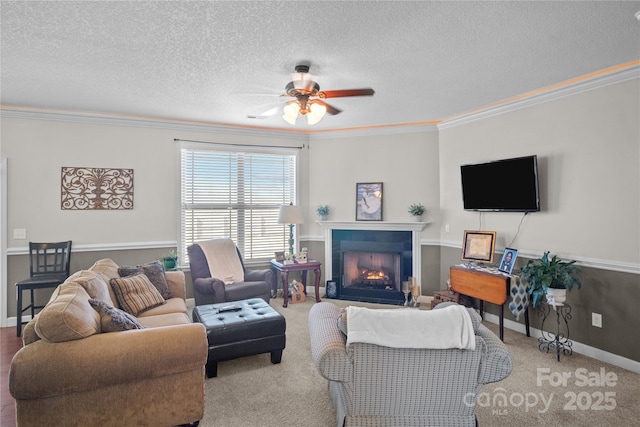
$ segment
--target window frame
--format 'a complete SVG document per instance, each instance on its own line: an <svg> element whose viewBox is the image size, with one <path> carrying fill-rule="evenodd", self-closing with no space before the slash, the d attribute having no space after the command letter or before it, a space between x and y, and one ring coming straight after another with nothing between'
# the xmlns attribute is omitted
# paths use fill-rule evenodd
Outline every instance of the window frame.
<svg viewBox="0 0 640 427"><path fill-rule="evenodd" d="M272 155L292 156L294 160L293 188L294 186L292 204L298 204L299 199L300 175L300 156L299 147L269 146L242 144L235 144L213 143L190 141L181 141L178 145L177 149L178 169L178 182L177 189L178 209L177 220L178 242L177 246L179 258L179 263L181 268L185 269L189 267L188 256L186 249L187 245L183 222L183 150L205 151L216 152L227 152L231 154L244 153L251 155L267 154ZM267 265L271 257L267 258L247 258L243 247L238 245L246 266ZM288 241L289 235L289 229L287 224L281 224L285 241ZM294 227L294 236L296 247L298 246L298 226ZM229 236L235 241L235 237Z"/></svg>

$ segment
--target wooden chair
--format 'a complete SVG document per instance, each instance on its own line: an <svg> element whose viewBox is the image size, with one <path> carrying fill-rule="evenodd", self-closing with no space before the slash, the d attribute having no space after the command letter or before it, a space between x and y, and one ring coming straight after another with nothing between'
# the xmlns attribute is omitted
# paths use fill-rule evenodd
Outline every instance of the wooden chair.
<svg viewBox="0 0 640 427"><path fill-rule="evenodd" d="M21 281L16 283L17 291L17 310L16 315L17 337L21 336L21 332L22 324L27 323L22 321L22 315L25 311L30 310L31 318L35 317L35 310L43 308L45 306L37 306L34 297L34 291L37 289L52 288L57 286L65 281L69 275L71 247L72 243L70 240L65 242L51 243L29 243L30 269L30 277ZM30 304L24 308L22 305L22 295L25 290L30 290Z"/></svg>

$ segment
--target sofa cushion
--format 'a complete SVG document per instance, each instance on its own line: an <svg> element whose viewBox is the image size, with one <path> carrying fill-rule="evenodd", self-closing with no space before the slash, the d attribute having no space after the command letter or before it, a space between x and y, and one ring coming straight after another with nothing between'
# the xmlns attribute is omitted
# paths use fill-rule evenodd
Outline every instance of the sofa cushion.
<svg viewBox="0 0 640 427"><path fill-rule="evenodd" d="M59 291L55 299L51 300L42 310L39 314L35 326L35 331L42 340L49 342L61 342L81 339L98 333L100 329L100 316L91 306L88 301L90 297L82 286L74 282L64 283L58 287Z"/></svg>
<svg viewBox="0 0 640 427"><path fill-rule="evenodd" d="M120 307L132 315L137 316L141 313L152 308L166 303L163 297L144 274L141 273L136 275L122 278L114 278L110 279L110 284L114 291Z"/></svg>
<svg viewBox="0 0 640 427"><path fill-rule="evenodd" d="M108 279L102 274L88 270L82 270L75 273L68 278L67 278L65 282L74 282L82 286L91 298L103 301L112 306L114 305L109 290Z"/></svg>
<svg viewBox="0 0 640 427"><path fill-rule="evenodd" d="M122 310L115 308L112 306L101 300L95 299L89 299L89 303L100 315L101 332L105 333L135 329L143 329L144 327L134 316Z"/></svg>
<svg viewBox="0 0 640 427"><path fill-rule="evenodd" d="M109 278L118 277L118 266L112 259L107 258L96 261L88 270L103 274Z"/></svg>
<svg viewBox="0 0 640 427"><path fill-rule="evenodd" d="M174 313L188 313L186 302L183 298L172 298L168 300L167 299L165 304L154 307L141 313L137 316L139 320L143 318L156 316L158 315Z"/></svg>
<svg viewBox="0 0 640 427"><path fill-rule="evenodd" d="M123 266L118 268L118 275L121 277L126 277L141 273L145 274L149 280L166 300L172 297L171 296L166 279L163 265L158 260L150 263L139 265L134 267L130 266Z"/></svg>
<svg viewBox="0 0 640 427"><path fill-rule="evenodd" d="M188 324L192 323L192 322L187 313L179 312L181 313L168 313L151 316L146 316L138 318L138 321L146 328L152 328L184 324Z"/></svg>

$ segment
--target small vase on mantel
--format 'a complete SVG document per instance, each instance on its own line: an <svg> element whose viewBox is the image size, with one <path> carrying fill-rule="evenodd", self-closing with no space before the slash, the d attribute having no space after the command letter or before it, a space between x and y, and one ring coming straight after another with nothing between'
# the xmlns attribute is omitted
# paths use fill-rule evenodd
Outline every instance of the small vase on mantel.
<svg viewBox="0 0 640 427"><path fill-rule="evenodd" d="M317 210L318 217L320 221L326 221L328 217L329 213L329 206L327 205L320 205L321 206L318 206L316 212Z"/></svg>
<svg viewBox="0 0 640 427"><path fill-rule="evenodd" d="M421 222L423 214L426 212L424 205L420 203L416 203L409 206L408 211L412 216L415 222Z"/></svg>

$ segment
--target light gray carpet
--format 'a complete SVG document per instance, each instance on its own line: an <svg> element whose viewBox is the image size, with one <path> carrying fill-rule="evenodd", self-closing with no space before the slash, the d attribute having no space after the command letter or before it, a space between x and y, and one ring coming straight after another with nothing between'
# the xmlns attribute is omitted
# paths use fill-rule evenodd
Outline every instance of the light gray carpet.
<svg viewBox="0 0 640 427"><path fill-rule="evenodd" d="M505 342L514 360L513 372L507 379L482 388L476 411L480 426L617 426L640 425L640 406L637 401L640 388L640 375L576 354L561 357L561 361L557 362L554 354L541 353L538 349L537 339L505 329ZM312 297L302 304L289 304L288 308L282 308L282 297L271 301L271 306L284 315L287 323L287 342L281 364L271 365L269 353L218 363L218 377L206 380L206 397L205 416L199 425L206 427L278 427L283 426L326 427L335 426L335 413L327 390L327 381L318 374L311 360L307 315L314 302ZM565 385L551 386L548 380L538 384L538 368L547 369L550 379L570 375ZM617 380L615 386L599 385L596 380L603 368L609 379L615 374ZM391 307L325 299L340 306L355 305L384 308ZM497 334L497 325L484 323ZM501 397L506 397L506 405L500 407Z"/></svg>

